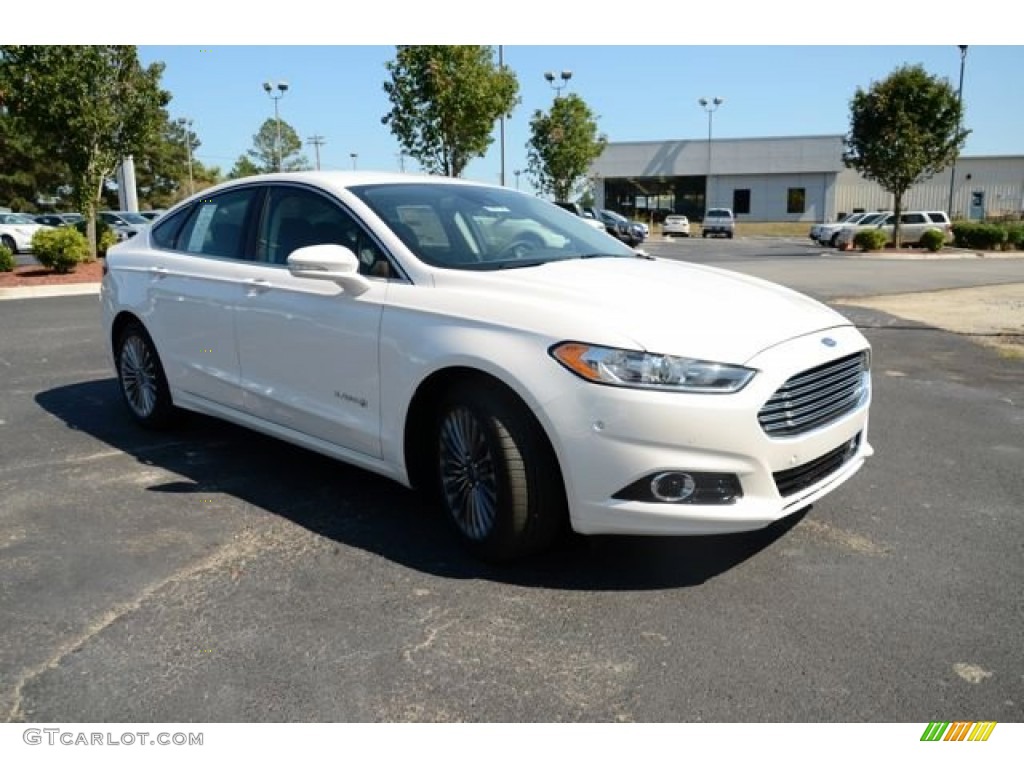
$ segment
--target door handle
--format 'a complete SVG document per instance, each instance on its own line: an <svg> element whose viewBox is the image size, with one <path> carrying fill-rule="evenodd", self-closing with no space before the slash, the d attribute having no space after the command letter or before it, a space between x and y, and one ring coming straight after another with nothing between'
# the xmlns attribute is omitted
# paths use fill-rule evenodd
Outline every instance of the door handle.
<svg viewBox="0 0 1024 768"><path fill-rule="evenodd" d="M169 272L166 268L160 267L150 267L149 271L152 277L162 279L168 276Z"/></svg>

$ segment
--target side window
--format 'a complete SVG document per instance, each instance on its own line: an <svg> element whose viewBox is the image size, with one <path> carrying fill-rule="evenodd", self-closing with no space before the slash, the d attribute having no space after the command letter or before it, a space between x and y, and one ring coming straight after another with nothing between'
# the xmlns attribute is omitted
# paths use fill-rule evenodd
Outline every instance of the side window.
<svg viewBox="0 0 1024 768"><path fill-rule="evenodd" d="M176 239L176 249L190 253L236 259L246 259L245 246L245 222L251 206L259 193L259 189L247 188L229 192L199 201L193 206L186 222Z"/></svg>
<svg viewBox="0 0 1024 768"><path fill-rule="evenodd" d="M266 263L284 265L291 253L302 247L323 244L338 244L351 250L358 257L360 273L369 276L392 277L394 273L384 253L351 216L336 203L321 195L305 189L282 186L271 188L264 215L259 226L256 250L256 260Z"/></svg>
<svg viewBox="0 0 1024 768"><path fill-rule="evenodd" d="M176 245L178 233L191 212L192 208L185 208L162 221L156 226L152 227L151 237L153 242L157 247L169 249L174 249Z"/></svg>
<svg viewBox="0 0 1024 768"><path fill-rule="evenodd" d="M920 213L910 213L908 214L904 214L901 218L901 222L904 224L916 224L927 223L924 215Z"/></svg>

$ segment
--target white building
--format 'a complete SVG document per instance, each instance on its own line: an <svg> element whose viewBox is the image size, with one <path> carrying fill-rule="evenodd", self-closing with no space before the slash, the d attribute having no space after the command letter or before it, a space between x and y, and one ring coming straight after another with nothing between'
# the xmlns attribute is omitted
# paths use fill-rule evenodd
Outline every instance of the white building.
<svg viewBox="0 0 1024 768"><path fill-rule="evenodd" d="M653 213L677 212L699 220L706 207L731 207L740 221L792 221L803 222L835 220L840 214L861 210L891 210L892 196L843 164L843 135L819 136L679 141L609 143L591 168L597 205L645 219ZM962 157L956 163L951 217L980 219L985 217L1018 216L1024 211L1024 156ZM946 210L949 206L952 169L948 169L911 189L904 199L904 209Z"/></svg>

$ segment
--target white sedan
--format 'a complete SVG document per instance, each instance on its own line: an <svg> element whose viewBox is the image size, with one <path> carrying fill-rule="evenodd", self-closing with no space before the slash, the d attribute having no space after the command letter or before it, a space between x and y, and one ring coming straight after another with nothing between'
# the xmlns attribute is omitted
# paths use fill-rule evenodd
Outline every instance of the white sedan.
<svg viewBox="0 0 1024 768"><path fill-rule="evenodd" d="M543 548L569 527L585 534L703 534L758 529L806 507L849 480L869 455L870 345L851 323L826 306L782 287L727 271L641 256L566 211L516 191L446 178L338 172L253 176L209 189L169 210L152 228L108 251L101 295L104 330L128 411L146 427L166 427L179 407L220 417L359 466L435 495L461 540L478 556L502 561Z"/></svg>
<svg viewBox="0 0 1024 768"><path fill-rule="evenodd" d="M9 249L13 253L32 251L32 238L36 232L42 229L52 229L52 227L42 225L26 214L14 213L0 213L0 244Z"/></svg>
<svg viewBox="0 0 1024 768"><path fill-rule="evenodd" d="M669 237L678 235L689 237L691 233L689 220L687 216L680 214L669 214L663 222L662 233L664 237Z"/></svg>

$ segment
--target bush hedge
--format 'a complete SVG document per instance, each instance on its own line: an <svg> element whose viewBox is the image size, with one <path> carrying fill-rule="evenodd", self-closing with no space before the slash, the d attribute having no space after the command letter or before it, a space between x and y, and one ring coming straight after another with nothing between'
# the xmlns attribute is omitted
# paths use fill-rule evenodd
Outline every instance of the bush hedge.
<svg viewBox="0 0 1024 768"><path fill-rule="evenodd" d="M117 238L111 226L101 219L96 218L97 254L100 257L105 257L106 253L109 248L117 243ZM87 237L87 221L83 220L74 225L76 230L83 235Z"/></svg>
<svg viewBox="0 0 1024 768"><path fill-rule="evenodd" d="M929 251L934 253L942 249L945 243L945 234L939 230L927 230L921 234L919 243L921 247L925 248Z"/></svg>
<svg viewBox="0 0 1024 768"><path fill-rule="evenodd" d="M880 250L886 246L888 239L887 233L878 229L868 229L857 232L854 237L853 245L863 251L875 251Z"/></svg>
<svg viewBox="0 0 1024 768"><path fill-rule="evenodd" d="M3 245L0 245L0 272L9 272L13 271L16 263L14 255L9 248Z"/></svg>
<svg viewBox="0 0 1024 768"><path fill-rule="evenodd" d="M971 248L990 251L999 250L1008 240L1008 229L1005 225L977 222L958 222L953 224L954 241L956 246L964 248Z"/></svg>
<svg viewBox="0 0 1024 768"><path fill-rule="evenodd" d="M33 256L44 266L60 274L72 272L78 264L91 260L88 242L82 233L68 227L61 227L49 229L40 229L32 237Z"/></svg>

